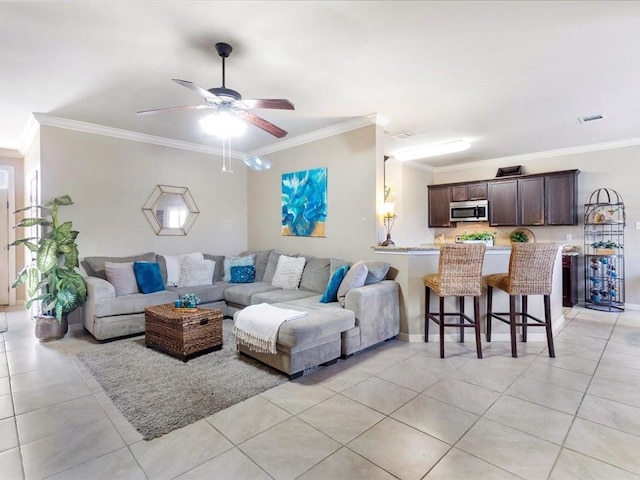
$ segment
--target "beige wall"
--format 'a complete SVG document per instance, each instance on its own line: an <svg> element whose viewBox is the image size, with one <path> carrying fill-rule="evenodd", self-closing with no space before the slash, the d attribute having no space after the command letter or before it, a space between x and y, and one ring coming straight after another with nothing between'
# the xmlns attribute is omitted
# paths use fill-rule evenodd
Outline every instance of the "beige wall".
<svg viewBox="0 0 640 480"><path fill-rule="evenodd" d="M68 193L75 204L60 211L62 219L70 219L79 232L78 243L81 257L96 255L122 256L151 251L159 253L172 254L200 251L216 254L236 254L247 247L247 234L246 169L243 164L235 165L235 174L222 174L220 158L201 153L46 126L42 126L40 134L42 194L43 202ZM140 210L157 184L188 187L201 213L187 236L157 236Z"/></svg>
<svg viewBox="0 0 640 480"><path fill-rule="evenodd" d="M397 246L417 246L428 243L433 243L433 230L428 228L427 207L427 191L426 186L433 183L433 174L429 172L398 163L388 163L385 168L385 181L387 186L391 187L390 201L395 201L395 212L397 216L391 232L392 239Z"/></svg>
<svg viewBox="0 0 640 480"><path fill-rule="evenodd" d="M266 156L273 164L270 170L262 172L250 171L248 175L248 242L251 249L277 249L287 253L301 253L319 256L334 256L355 260L373 258L372 247L383 238L375 205L382 202L383 160L378 141L382 132L378 132L379 127L373 125L282 151ZM283 236L281 232L281 175L285 173L327 167L327 209L326 238Z"/></svg>
<svg viewBox="0 0 640 480"><path fill-rule="evenodd" d="M468 166L462 169L438 169L435 174L434 183L445 183L493 178L498 168L522 163L526 174L573 169L582 171L578 177L578 213L580 225L573 227L528 227L534 232L536 239L551 240L583 246L583 204L591 192L598 188L607 187L618 191L624 199L627 224L625 229L626 303L640 307L640 250L634 246L640 244L640 230L635 229L636 222L640 220L640 190L638 186L638 171L637 162L640 157L640 146L627 147L544 158L526 161L512 161L501 164L494 162L487 162L483 165ZM579 284L582 288L583 278L582 261L580 263ZM436 234L442 232L450 236L453 229L437 229ZM572 240L566 241L566 234L572 235ZM508 233L511 229L505 227L504 232Z"/></svg>

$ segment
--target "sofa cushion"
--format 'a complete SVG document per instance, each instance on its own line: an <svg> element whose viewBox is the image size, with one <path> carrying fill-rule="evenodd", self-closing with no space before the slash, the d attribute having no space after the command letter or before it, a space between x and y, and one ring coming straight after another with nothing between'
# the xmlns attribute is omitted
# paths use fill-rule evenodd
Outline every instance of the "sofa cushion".
<svg viewBox="0 0 640 480"><path fill-rule="evenodd" d="M339 268L333 273L324 293L319 301L321 303L338 302L338 290L344 278L348 271L349 267L348 265L344 265Z"/></svg>
<svg viewBox="0 0 640 480"><path fill-rule="evenodd" d="M298 289L278 289L261 293L257 293L251 296L251 304L267 303L271 304L281 302L286 302L305 298L317 295L313 292L309 292Z"/></svg>
<svg viewBox="0 0 640 480"><path fill-rule="evenodd" d="M245 266L235 266L231 267L231 276L230 283L250 283L254 282L256 273L256 268L252 265Z"/></svg>
<svg viewBox="0 0 640 480"><path fill-rule="evenodd" d="M133 267L137 283L140 290L143 294L148 294L165 290L165 287L159 266L156 262L134 262Z"/></svg>
<svg viewBox="0 0 640 480"><path fill-rule="evenodd" d="M231 278L231 274L230 269L234 266L240 266L255 265L255 254L249 254L251 255L239 256L225 257L224 264L224 274L223 281L229 282Z"/></svg>
<svg viewBox="0 0 640 480"><path fill-rule="evenodd" d="M336 270L344 265L351 266L352 264L353 263L346 260L345 259L332 257L330 260L330 275L333 275Z"/></svg>
<svg viewBox="0 0 640 480"><path fill-rule="evenodd" d="M323 293L325 290L329 281L330 260L329 258L307 257L299 287L300 289L317 293Z"/></svg>
<svg viewBox="0 0 640 480"><path fill-rule="evenodd" d="M365 281L365 285L377 283L385 279L388 272L390 268L390 264L386 262L378 262L365 262L366 267L367 265L368 273Z"/></svg>
<svg viewBox="0 0 640 480"><path fill-rule="evenodd" d="M338 290L338 302L344 307L346 294L352 289L364 286L368 271L364 261L358 261L350 267L341 284Z"/></svg>
<svg viewBox="0 0 640 480"><path fill-rule="evenodd" d="M277 307L308 312L307 316L281 324L278 334L277 344L288 347L295 351L303 350L312 346L318 345L319 341L325 338L337 335L354 327L355 323L355 315L353 311L315 302L307 303L303 300L299 302L286 302L274 304Z"/></svg>
<svg viewBox="0 0 640 480"><path fill-rule="evenodd" d="M271 283L277 268L279 258L282 254L282 253L274 250L270 252L268 262L263 277L261 281Z"/></svg>
<svg viewBox="0 0 640 480"><path fill-rule="evenodd" d="M255 254L255 281L263 281L264 275L268 262L272 250L257 250L255 251L246 251L241 253L240 255L248 255Z"/></svg>
<svg viewBox="0 0 640 480"><path fill-rule="evenodd" d="M126 295L134 293L139 293L139 289L133 267L133 262L119 263L105 262L105 270L107 281L113 285L116 296Z"/></svg>
<svg viewBox="0 0 640 480"><path fill-rule="evenodd" d="M292 257L281 255L279 258L277 268L272 280L272 285L284 289L298 289L306 261L306 257Z"/></svg>
<svg viewBox="0 0 640 480"><path fill-rule="evenodd" d="M213 255L204 253L204 259L212 260L216 263L214 274L213 283L223 281L224 273L224 262L225 256L221 255Z"/></svg>
<svg viewBox="0 0 640 480"><path fill-rule="evenodd" d="M218 283L210 285L202 285L190 287L167 287L167 289L177 294L181 297L188 293L194 293L200 300L202 305L208 303L223 301L225 290L229 284L226 283Z"/></svg>
<svg viewBox="0 0 640 480"><path fill-rule="evenodd" d="M177 293L166 290L155 292L156 293L146 294L140 293L106 299L100 301L95 304L95 316L100 317L104 317L116 315L127 315L133 313L144 312L145 307L166 303L173 303L178 297Z"/></svg>
<svg viewBox="0 0 640 480"><path fill-rule="evenodd" d="M82 262L83 266L87 272L88 275L98 277L106 280L105 262L120 263L125 263L138 261L149 262L156 262L156 255L153 251L148 253L126 257L110 257L100 256L86 257Z"/></svg>
<svg viewBox="0 0 640 480"><path fill-rule="evenodd" d="M251 298L254 294L276 290L277 288L266 282L253 282L255 283L239 284L234 284L227 287L224 293L224 297L227 302L232 304L246 306L251 305Z"/></svg>

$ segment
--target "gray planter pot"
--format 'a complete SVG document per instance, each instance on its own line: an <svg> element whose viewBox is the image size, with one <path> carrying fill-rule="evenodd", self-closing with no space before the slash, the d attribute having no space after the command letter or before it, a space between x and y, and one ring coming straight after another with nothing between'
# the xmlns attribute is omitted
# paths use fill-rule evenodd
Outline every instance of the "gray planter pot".
<svg viewBox="0 0 640 480"><path fill-rule="evenodd" d="M46 342L63 338L68 331L68 320L67 315L63 316L61 321L59 322L55 316L42 315L38 315L34 317L36 323L35 328L35 336L42 342Z"/></svg>

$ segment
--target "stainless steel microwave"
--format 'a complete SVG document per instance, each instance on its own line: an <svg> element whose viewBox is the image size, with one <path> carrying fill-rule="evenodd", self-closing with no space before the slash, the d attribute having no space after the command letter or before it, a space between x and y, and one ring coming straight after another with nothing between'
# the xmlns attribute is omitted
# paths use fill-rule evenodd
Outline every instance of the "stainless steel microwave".
<svg viewBox="0 0 640 480"><path fill-rule="evenodd" d="M479 201L456 202L450 202L450 221L453 222L476 221L488 221L488 200L477 200Z"/></svg>

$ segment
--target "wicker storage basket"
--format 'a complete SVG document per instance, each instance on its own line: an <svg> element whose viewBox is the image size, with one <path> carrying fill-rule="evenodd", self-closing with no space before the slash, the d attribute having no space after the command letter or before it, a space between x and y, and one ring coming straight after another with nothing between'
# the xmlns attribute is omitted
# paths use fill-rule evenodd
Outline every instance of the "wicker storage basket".
<svg viewBox="0 0 640 480"><path fill-rule="evenodd" d="M190 358L222 348L222 311L218 309L198 309L194 312L186 312L181 309L174 309L173 304L164 304L145 308L145 346L154 348L176 356L186 362Z"/></svg>

